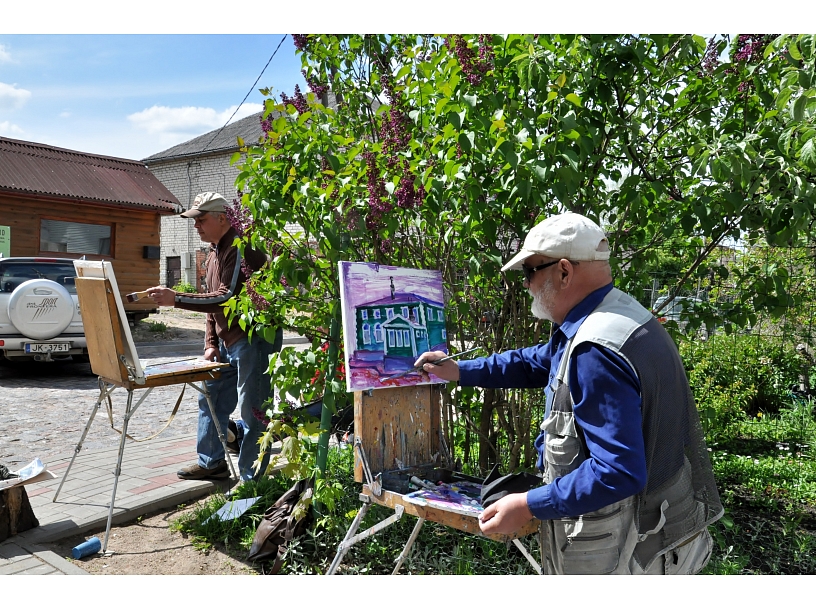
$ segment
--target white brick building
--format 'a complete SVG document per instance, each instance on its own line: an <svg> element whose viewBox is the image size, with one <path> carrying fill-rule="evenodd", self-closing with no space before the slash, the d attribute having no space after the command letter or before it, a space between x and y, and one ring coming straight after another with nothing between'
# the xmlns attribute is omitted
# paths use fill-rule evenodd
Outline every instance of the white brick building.
<svg viewBox="0 0 816 610"><path fill-rule="evenodd" d="M230 165L230 157L238 150L237 137L239 136L248 144L257 142L263 133L260 122L263 113L257 113L228 125L220 130L215 130L141 160L167 189L173 193L185 209L189 209L196 195L201 192L212 191L220 193L230 202L237 197L235 182L238 172L237 165ZM171 287L180 281L192 284L201 289L201 279L204 275L202 265L208 245L200 240L191 220L176 216L162 217L161 226L161 251L160 284Z"/></svg>

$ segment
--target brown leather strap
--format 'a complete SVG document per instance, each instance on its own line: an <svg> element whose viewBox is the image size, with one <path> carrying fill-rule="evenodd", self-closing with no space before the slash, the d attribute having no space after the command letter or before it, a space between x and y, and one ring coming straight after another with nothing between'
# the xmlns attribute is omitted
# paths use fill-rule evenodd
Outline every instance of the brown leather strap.
<svg viewBox="0 0 816 610"><path fill-rule="evenodd" d="M183 398L186 387L186 384L182 384L182 389L170 416L166 424L156 433L148 437L140 439L135 438L128 433L125 437L135 442L142 442L153 439L166 429L173 420L179 408ZM121 435L122 431L115 427L113 422L112 403L110 393L107 397L107 409L110 425L112 429Z"/></svg>

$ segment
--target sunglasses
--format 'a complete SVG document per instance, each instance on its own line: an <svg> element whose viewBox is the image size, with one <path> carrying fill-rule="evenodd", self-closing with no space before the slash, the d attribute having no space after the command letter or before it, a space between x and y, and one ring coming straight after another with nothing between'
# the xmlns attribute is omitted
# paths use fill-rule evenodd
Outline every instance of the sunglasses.
<svg viewBox="0 0 816 610"><path fill-rule="evenodd" d="M522 263L521 270L526 281L529 282L531 281L532 277L537 271L542 270L555 264L561 259L542 264L535 267L529 267L523 264Z"/></svg>
<svg viewBox="0 0 816 610"><path fill-rule="evenodd" d="M535 267L528 267L522 263L521 270L527 283L531 282L532 277L536 271L542 270L555 264L561 261L559 260L561 259L542 264ZM570 263L574 265L578 265L578 261L570 261Z"/></svg>

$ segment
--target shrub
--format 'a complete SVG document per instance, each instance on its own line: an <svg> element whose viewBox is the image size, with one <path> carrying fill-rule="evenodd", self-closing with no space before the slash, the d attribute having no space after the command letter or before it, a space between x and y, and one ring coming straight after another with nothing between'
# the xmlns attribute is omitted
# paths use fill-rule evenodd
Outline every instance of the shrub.
<svg viewBox="0 0 816 610"><path fill-rule="evenodd" d="M180 282L171 288L176 292L189 293L196 293L197 291L196 287L190 283L184 282Z"/></svg>

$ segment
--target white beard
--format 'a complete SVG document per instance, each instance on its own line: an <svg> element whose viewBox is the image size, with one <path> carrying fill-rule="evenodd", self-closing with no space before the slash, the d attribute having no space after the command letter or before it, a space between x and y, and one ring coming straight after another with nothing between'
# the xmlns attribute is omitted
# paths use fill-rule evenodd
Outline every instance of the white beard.
<svg viewBox="0 0 816 610"><path fill-rule="evenodd" d="M531 310L533 315L540 319L553 321L552 310L556 296L554 287L551 278L547 278L541 285L537 293L529 292L533 298Z"/></svg>

